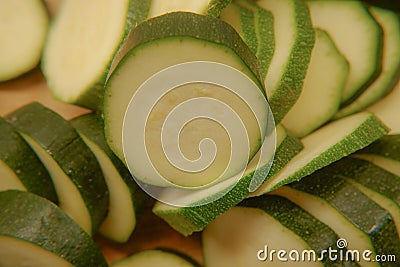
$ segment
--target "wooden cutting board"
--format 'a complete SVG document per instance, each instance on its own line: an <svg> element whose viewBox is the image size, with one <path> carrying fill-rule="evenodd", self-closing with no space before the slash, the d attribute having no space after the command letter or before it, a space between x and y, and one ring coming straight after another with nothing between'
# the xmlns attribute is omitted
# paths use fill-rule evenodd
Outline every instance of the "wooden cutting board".
<svg viewBox="0 0 400 267"><path fill-rule="evenodd" d="M134 233L130 239L126 244L119 244L111 242L99 236L94 237L96 241L104 252L107 259L110 263L125 256L145 249L149 249L159 247L168 247L177 249L191 256L198 261L202 262L200 238L199 234L186 238L175 231L164 222L153 214L149 208L141 218L138 223ZM81 114L87 113L91 111L76 106L64 103L54 99L47 87L46 82L38 67L32 71L16 79L9 81L0 83L0 116L4 116L22 106L35 101L39 102L60 114L66 119L70 119Z"/></svg>

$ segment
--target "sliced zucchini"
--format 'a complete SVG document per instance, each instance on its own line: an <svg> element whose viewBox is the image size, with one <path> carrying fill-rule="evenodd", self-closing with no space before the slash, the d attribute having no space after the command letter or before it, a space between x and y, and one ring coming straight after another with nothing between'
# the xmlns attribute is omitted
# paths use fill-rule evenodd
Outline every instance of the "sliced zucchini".
<svg viewBox="0 0 400 267"><path fill-rule="evenodd" d="M109 191L110 199L107 217L104 220L98 231L104 236L116 242L126 242L129 238L135 228L137 216L145 198L144 192L140 190L130 174L129 170L125 166L112 152L106 142L104 134L104 124L102 118L98 115L91 113L74 118L71 122L82 138L95 155L102 169Z"/></svg>
<svg viewBox="0 0 400 267"><path fill-rule="evenodd" d="M382 67L382 71L378 78L358 97L348 105L344 107L336 114L336 118L342 117L361 110L372 104L391 91L398 81L400 76L400 23L398 15L394 12L390 10L383 9L376 7L370 7L369 11L381 26L383 30L383 48Z"/></svg>
<svg viewBox="0 0 400 267"><path fill-rule="evenodd" d="M275 48L274 27L274 19L271 12L261 8L252 1L244 0L236 0L233 2L244 8L249 10L253 13L254 21L254 26L256 35L257 43L257 49L255 53L260 63L260 65L262 76L265 79L269 67L274 53Z"/></svg>
<svg viewBox="0 0 400 267"><path fill-rule="evenodd" d="M68 214L84 229L90 234L95 233L105 217L107 213L109 200L108 190L100 167L94 155L86 145L72 126L59 115L37 102L33 102L11 113L7 118L10 123L20 132L22 136L32 148L46 167L52 178L58 197L60 207Z"/></svg>
<svg viewBox="0 0 400 267"><path fill-rule="evenodd" d="M187 12L191 12L201 14L209 15L214 17L218 17L222 11L232 0L151 0L150 10L149 11L148 18L156 17L157 16L172 12L180 11Z"/></svg>
<svg viewBox="0 0 400 267"><path fill-rule="evenodd" d="M15 78L31 70L39 64L47 33L49 21L45 6L41 0L32 0L30 1L0 1L0 16L3 20L0 24L0 82Z"/></svg>
<svg viewBox="0 0 400 267"><path fill-rule="evenodd" d="M51 202L32 193L10 190L8 191L0 192L0 208L1 212L0 221L0 266L9 267L21 267L25 266L36 267L51 267L55 266L66 267L108 266L106 261L100 250L89 235L81 228L66 214Z"/></svg>
<svg viewBox="0 0 400 267"><path fill-rule="evenodd" d="M328 165L368 145L379 138L385 135L388 131L384 125L371 113L367 112L361 112L329 123L301 139L304 149L294 157L291 160L283 169L269 179L255 192L251 195L260 195L271 191L282 185L287 184L300 179L314 172L319 169Z"/></svg>
<svg viewBox="0 0 400 267"><path fill-rule="evenodd" d="M269 113L260 77L258 61L231 26L219 19L193 13L175 12L150 19L137 26L123 50L127 52L115 69L107 83L105 103L105 130L108 143L116 154L126 163L137 180L146 184L159 187L200 187L207 186L218 180L228 179L242 170L260 148L267 129L267 125L274 122ZM236 140L244 153L231 153L229 147L236 150L236 145L231 144L229 138ZM205 139L212 139L214 143L208 142L201 142ZM243 137L248 134L248 141L243 142ZM234 123L240 124L232 131ZM145 131L135 131L139 127ZM201 143L201 148L195 145ZM135 78L131 79L133 72ZM193 105L199 108L193 109Z"/></svg>
<svg viewBox="0 0 400 267"><path fill-rule="evenodd" d="M271 12L274 18L275 51L265 79L266 90L270 105L273 112L276 123L278 124L297 100L302 90L303 85L303 81L306 75L314 43L315 36L308 8L306 4L302 1L294 0L258 0L255 4Z"/></svg>
<svg viewBox="0 0 400 267"><path fill-rule="evenodd" d="M368 11L368 10L361 1L311 1L307 2L310 9L313 25L326 31L333 40L338 48L349 62L350 66L350 72L342 96L342 103L346 104L350 102L359 95L374 81L381 71L381 62L383 33L381 28Z"/></svg>
<svg viewBox="0 0 400 267"><path fill-rule="evenodd" d="M104 85L111 62L118 48L132 27L145 19L151 2L147 0L138 1L130 0L113 1L101 0L80 1L74 0L62 2L49 32L43 56L42 69L51 92L57 99L96 110L101 110L103 106Z"/></svg>
<svg viewBox="0 0 400 267"><path fill-rule="evenodd" d="M110 267L140 267L144 266L149 267L156 267L160 266L167 267L199 267L201 266L187 255L177 251L169 249L153 249L151 250L145 250L123 259L113 263Z"/></svg>
<svg viewBox="0 0 400 267"><path fill-rule="evenodd" d="M205 265L210 267L217 266L281 266L286 263L295 266L359 266L356 264L346 263L339 261L331 262L325 253L330 249L337 249L336 244L339 237L333 230L293 203L286 199L279 196L266 195L261 197L246 200L238 206L231 209L219 217L207 227L203 234L203 246ZM284 250L286 254L276 254L280 250ZM305 255L305 261L299 260ZM294 250L298 252L297 259ZM304 250L310 254L303 254Z"/></svg>
<svg viewBox="0 0 400 267"><path fill-rule="evenodd" d="M58 203L58 199L51 179L47 171L39 159L29 146L20 136L6 120L0 117L0 178L0 191L12 189L26 190L46 198L55 203Z"/></svg>
<svg viewBox="0 0 400 267"><path fill-rule="evenodd" d="M333 41L325 31L316 28L316 36L315 45L311 55L311 59L307 74L304 81L303 89L298 100L284 118L282 122L285 126L294 136L303 137L310 133L331 119L340 106L342 94L349 72L349 65L347 61L336 47Z"/></svg>
<svg viewBox="0 0 400 267"><path fill-rule="evenodd" d="M366 109L373 113L385 123L390 129L389 135L393 135L400 134L400 121L398 118L398 108L400 104L400 82L397 82L397 84L393 90L386 96L371 106Z"/></svg>
<svg viewBox="0 0 400 267"><path fill-rule="evenodd" d="M400 177L400 135L388 135L379 139L373 143L369 146L359 151L352 156L359 158L369 161L374 164Z"/></svg>
<svg viewBox="0 0 400 267"><path fill-rule="evenodd" d="M369 239L374 248L372 251L378 255L390 255L388 254L400 255L400 240L392 217L389 212L370 199L355 187L335 174L337 170L336 165L331 165L305 178L299 182L290 184L289 187L306 194L312 195L327 203L336 210L346 219L354 225L358 229L362 231ZM351 239L346 238L349 244L353 244L357 246L361 245ZM305 201L304 198L298 201ZM363 261L363 266L367 265ZM363 252L363 249L358 250Z"/></svg>
<svg viewBox="0 0 400 267"><path fill-rule="evenodd" d="M219 194L224 194L221 198L213 202L198 206L182 207L176 207L157 202L153 209L154 213L162 218L175 229L185 236L192 234L194 232L202 230L218 216L232 207L236 205L248 195L252 179L254 179L254 174L257 163L257 156L250 163L246 173L232 189L229 184L225 187L219 189ZM263 180L267 179L284 167L290 159L302 149L302 145L299 140L288 135L282 126L277 126L277 147L271 168L268 173L270 161L268 160L259 166L258 173ZM210 197L209 194L205 194L203 203ZM231 189L228 193L226 188Z"/></svg>
<svg viewBox="0 0 400 267"><path fill-rule="evenodd" d="M255 26L255 18L253 12L233 2L226 7L220 14L220 18L230 24L237 31L253 53L256 54L258 49L258 43Z"/></svg>
<svg viewBox="0 0 400 267"><path fill-rule="evenodd" d="M341 170L336 174L345 179L374 201L384 208L389 211L393 218L397 228L397 231L400 235L400 177L393 174L367 161L360 159L348 157L338 161L335 165L337 170Z"/></svg>

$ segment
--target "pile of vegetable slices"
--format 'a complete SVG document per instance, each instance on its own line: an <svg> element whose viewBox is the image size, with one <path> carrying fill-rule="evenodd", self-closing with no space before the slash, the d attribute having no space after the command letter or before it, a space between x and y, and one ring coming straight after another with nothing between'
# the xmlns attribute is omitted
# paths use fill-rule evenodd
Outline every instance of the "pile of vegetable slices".
<svg viewBox="0 0 400 267"><path fill-rule="evenodd" d="M49 89L56 99L93 110L69 121L37 101L21 107L0 119L0 266L201 266L189 256L165 247L144 251L114 262L108 262L93 237L100 235L115 243L125 244L134 232L139 215L150 209L184 237L201 231L203 266L262 266L266 264L280 266L285 262L273 261L265 248L286 251L312 250L318 260L292 263L307 266L395 266L400 257L400 122L398 118L400 99L400 30L399 9L374 6L362 1L242 0L220 0L172 1L154 0L88 1L68 0L61 3L54 17L49 17L41 0L21 1L0 2L0 16L11 22L0 26L0 44L0 81L16 79L39 64ZM125 111L136 89L151 76L169 67L192 61L213 61L240 70L260 88L268 101L275 119L276 149L271 168L263 177L263 185L250 194L248 190L252 175L261 166L252 163L257 157L250 158L246 172L229 192L214 202L207 202L208 194L199 195L195 206L177 207L154 201L135 183L126 165L122 148L122 128ZM330 248L343 252L368 251L369 260L330 259L323 254ZM346 240L346 246L340 246L339 240ZM225 187L211 193L222 193Z"/></svg>

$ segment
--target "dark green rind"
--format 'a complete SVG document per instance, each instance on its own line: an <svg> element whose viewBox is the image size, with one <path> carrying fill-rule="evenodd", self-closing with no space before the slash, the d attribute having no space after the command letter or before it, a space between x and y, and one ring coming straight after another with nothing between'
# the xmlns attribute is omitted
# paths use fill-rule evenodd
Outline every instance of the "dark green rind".
<svg viewBox="0 0 400 267"><path fill-rule="evenodd" d="M277 87L274 91L273 95L268 98L275 119L275 123L278 124L283 118L298 99L302 90L303 84L311 57L311 53L315 42L315 35L308 7L304 2L295 0L293 2L297 11L296 14L296 22L298 23L296 26L297 33L293 48L289 57L288 63Z"/></svg>
<svg viewBox="0 0 400 267"><path fill-rule="evenodd" d="M365 148L361 150L358 151L357 154L372 154L380 156L391 159L396 161L400 161L400 135L386 135Z"/></svg>
<svg viewBox="0 0 400 267"><path fill-rule="evenodd" d="M351 157L347 157L337 162L332 165L332 169L336 171L335 175L342 177L349 178L362 185L377 192L386 197L392 200L397 203L400 208L400 177L397 176L365 160Z"/></svg>
<svg viewBox="0 0 400 267"><path fill-rule="evenodd" d="M234 2L243 7L252 11L255 19L254 24L255 29L257 38L257 48L256 55L260 63L261 72L263 77L265 78L274 53L275 48L274 31L274 19L270 11L268 11L259 7L254 3L249 0L235 0Z"/></svg>
<svg viewBox="0 0 400 267"><path fill-rule="evenodd" d="M258 44L256 33L255 24L255 16L252 11L240 5L236 4L236 1L231 4L234 5L238 10L240 19L241 29L241 35L243 39L246 43L252 52L257 56Z"/></svg>
<svg viewBox="0 0 400 267"><path fill-rule="evenodd" d="M316 252L318 258L320 257L323 250L338 249L336 244L340 237L329 227L314 217L306 211L284 197L272 195L265 195L263 196L244 200L240 205L245 207L256 208L262 210L271 216L307 243L310 247L310 248ZM324 257L322 262L327 266L360 266L354 262L347 262L333 261L329 260L329 257Z"/></svg>
<svg viewBox="0 0 400 267"><path fill-rule="evenodd" d="M28 192L10 190L8 191L0 192L0 208L1 212L0 221L0 235L18 239L31 243L48 251L53 253L59 257L64 259L78 267L98 266L99 267L108 265L100 250L87 233L75 223L72 219L56 206L45 199ZM23 247L21 247L21 253L23 253ZM0 258L0 266L2 261Z"/></svg>
<svg viewBox="0 0 400 267"><path fill-rule="evenodd" d="M95 233L105 217L108 211L109 193L100 167L94 155L81 138L74 128L64 119L59 115L51 110L36 102L34 102L11 113L7 118L10 123L19 131L27 135L36 141L58 164L63 171L72 181L80 193L87 207L91 217L92 227L92 232Z"/></svg>
<svg viewBox="0 0 400 267"><path fill-rule="evenodd" d="M112 70L122 61L136 50L147 43L166 38L191 38L206 41L217 45L221 45L233 51L244 63L255 77L255 81L263 89L263 81L258 60L237 32L228 24L222 20L203 15L187 12L174 12L149 19L139 24L130 34L127 40L121 48L117 56L114 60Z"/></svg>
<svg viewBox="0 0 400 267"><path fill-rule="evenodd" d="M84 135L100 147L103 151L109 158L118 171L127 187L131 193L131 197L135 208L135 213L138 218L141 214L148 201L148 197L138 186L134 181L129 171L116 155L115 155L107 144L104 133L104 122L100 115L94 113L90 113L75 118L70 121L73 127L77 128L77 131Z"/></svg>
<svg viewBox="0 0 400 267"><path fill-rule="evenodd" d="M57 204L58 204L58 198L54 186L47 170L31 148L6 120L0 117L0 160L4 162L16 175L28 191L43 197Z"/></svg>
<svg viewBox="0 0 400 267"><path fill-rule="evenodd" d="M159 203L153 208L153 212L167 222L172 227L183 235L187 236L195 232L201 231L218 216L239 203L249 195L249 187L254 171L249 174L239 180L239 181L227 194L215 201L204 205L189 207L174 207ZM289 136L287 136L282 142L276 151L271 168L268 173L268 167L263 173L265 180L270 178L287 164L302 148L301 142L296 138ZM162 209L157 205L164 205L168 207L167 209Z"/></svg>
<svg viewBox="0 0 400 267"><path fill-rule="evenodd" d="M398 234L393 219L387 210L384 209L370 199L354 186L338 176L333 177L332 173L335 173L335 166L332 165L318 171L311 175L306 177L299 182L288 185L297 190L319 197L327 202L339 212L349 221L366 234L370 239L375 249L377 255L387 255L391 254L400 255L400 239L397 238ZM381 266L391 266L389 262Z"/></svg>

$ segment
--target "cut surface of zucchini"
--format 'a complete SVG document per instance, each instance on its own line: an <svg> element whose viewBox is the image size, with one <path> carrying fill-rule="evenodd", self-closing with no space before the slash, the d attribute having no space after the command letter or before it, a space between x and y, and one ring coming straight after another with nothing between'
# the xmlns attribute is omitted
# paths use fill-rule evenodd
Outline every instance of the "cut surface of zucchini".
<svg viewBox="0 0 400 267"><path fill-rule="evenodd" d="M98 231L104 236L116 242L126 242L129 238L135 228L137 211L145 198L144 193L139 190L128 170L125 166L113 153L107 145L104 134L104 124L102 118L98 115L93 113L80 116L71 120L71 124L75 127L82 138L95 155L102 169L109 191L110 199L107 217L104 220Z"/></svg>
<svg viewBox="0 0 400 267"><path fill-rule="evenodd" d="M92 109L101 110L104 91L104 85L107 73L114 55L130 28L141 20L142 6L146 5L146 1L137 2L132 0L110 1L85 1L74 0L70 1L63 1L50 29L43 56L42 68L50 90L56 98L65 102L77 104Z"/></svg>
<svg viewBox="0 0 400 267"><path fill-rule="evenodd" d="M260 0L255 2L259 7L263 8L271 12L274 19L274 26L275 50L265 78L266 92L277 124L280 122L299 97L303 86L303 81L306 75L314 43L315 37L308 8L304 2L295 0Z"/></svg>
<svg viewBox="0 0 400 267"><path fill-rule="evenodd" d="M400 82L398 82L394 89L386 96L371 106L366 109L375 114L379 118L387 125L390 130L389 135L395 135L400 134L400 121L398 118L398 110L400 103Z"/></svg>
<svg viewBox="0 0 400 267"><path fill-rule="evenodd" d="M58 199L51 179L48 172L40 160L28 144L24 140L6 120L0 117L0 183L0 191L11 189L17 189L25 191L29 191L38 195L46 198L55 203L58 203Z"/></svg>
<svg viewBox="0 0 400 267"><path fill-rule="evenodd" d="M232 1L230 0L151 0L151 3L149 11L148 18L159 16L167 13L180 11L185 12L191 12L199 14L210 15L216 17L220 14L225 7Z"/></svg>
<svg viewBox="0 0 400 267"><path fill-rule="evenodd" d="M88 234L66 214L51 202L32 193L11 190L9 191L0 192L0 209L2 213L0 220L0 266L15 267L30 266L34 267L51 266L74 266L78 267L97 266L108 266L100 250Z"/></svg>
<svg viewBox="0 0 400 267"><path fill-rule="evenodd" d="M207 192L202 197L207 199L210 194L225 194L218 200L203 205L188 207L175 207L157 202L153 209L154 213L163 219L183 235L189 235L194 232L202 230L219 215L240 202L249 194L249 187L251 183L257 163L257 155L250 163L246 173L232 189L229 183L226 187L218 188L218 190L213 192ZM268 173L267 169L263 170L263 164L259 165L258 170L260 177L264 180L276 173L286 165L288 161L302 149L302 145L299 140L288 135L282 126L278 124L277 129L277 147L273 162ZM229 192L226 193L226 188L230 188ZM267 160L266 165L270 164Z"/></svg>
<svg viewBox="0 0 400 267"><path fill-rule="evenodd" d="M382 42L383 35L382 30L378 24L370 14L367 9L361 1L306 1L309 7L313 25L328 32L338 48L349 62L350 66L350 71L342 96L342 103L345 103L361 93L373 82L381 70Z"/></svg>
<svg viewBox="0 0 400 267"><path fill-rule="evenodd" d="M342 117L361 110L372 104L391 91L399 80L400 74L400 21L398 16L394 11L383 9L376 7L370 7L369 11L381 26L383 30L383 46L382 67L382 71L378 78L358 97L348 105L342 108L334 117Z"/></svg>
<svg viewBox="0 0 400 267"><path fill-rule="evenodd" d="M332 122L320 128L309 135L301 139L304 149L299 153L279 172L268 180L256 191L252 195L260 195L266 193L275 189L282 185L298 180L314 172L319 169L328 165L356 151L365 147L374 141L386 134L388 130L372 113L366 112L362 112Z"/></svg>
<svg viewBox="0 0 400 267"><path fill-rule="evenodd" d="M41 0L33 0L31 1L2 1L0 4L0 16L4 22L0 24L0 81L6 81L15 78L37 66L40 60L47 33L49 21L45 6Z"/></svg>
<svg viewBox="0 0 400 267"><path fill-rule="evenodd" d="M298 100L285 116L282 122L285 126L294 136L303 137L316 129L332 118L340 106L342 93L348 76L349 66L347 61L340 52L332 40L326 32L316 28L316 38L314 47L311 55L311 59L305 79L302 91Z"/></svg>
<svg viewBox="0 0 400 267"><path fill-rule="evenodd" d="M171 267L199 267L200 265L195 262L187 256L183 256L181 253L170 250L158 249L154 249L152 250L145 250L123 259L116 262L111 265L113 267L139 267L143 266L152 267L160 266Z"/></svg>
<svg viewBox="0 0 400 267"><path fill-rule="evenodd" d="M10 123L17 129L32 148L46 167L53 181L58 198L60 207L64 210L86 230L90 234L96 232L107 213L109 198L107 186L99 165L95 157L69 122L65 120L59 115L37 102L33 102L11 113L7 118Z"/></svg>

